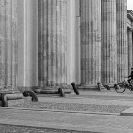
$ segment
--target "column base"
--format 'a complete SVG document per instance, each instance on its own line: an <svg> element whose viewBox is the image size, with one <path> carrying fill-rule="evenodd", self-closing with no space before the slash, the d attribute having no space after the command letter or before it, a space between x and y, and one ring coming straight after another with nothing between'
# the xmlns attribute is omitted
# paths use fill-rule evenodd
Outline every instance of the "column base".
<svg viewBox="0 0 133 133"><path fill-rule="evenodd" d="M113 84L109 84L103 85L102 83L99 83L95 84L82 84L78 86L78 89L87 90L101 91L101 89L105 89L110 90L110 88L111 88L115 85Z"/></svg>
<svg viewBox="0 0 133 133"><path fill-rule="evenodd" d="M116 83L108 83L104 84L105 88L107 85L110 89L113 88L114 90L114 84L118 84Z"/></svg>
<svg viewBox="0 0 133 133"><path fill-rule="evenodd" d="M34 91L35 90L39 87L37 86L18 86L17 89L22 93L25 91L30 90Z"/></svg>
<svg viewBox="0 0 133 133"><path fill-rule="evenodd" d="M78 89L87 90L94 90L99 91L98 85L96 84L82 84L78 86Z"/></svg>
<svg viewBox="0 0 133 133"><path fill-rule="evenodd" d="M33 86L18 86L18 90L23 93L23 92L27 90L31 90L35 92L35 93L46 94L58 94L58 92L59 94L58 89L61 88L64 90L64 93L71 93L72 87L71 85L60 85L58 86L47 86L43 87Z"/></svg>
<svg viewBox="0 0 133 133"><path fill-rule="evenodd" d="M57 89L62 88L64 91L64 93L71 93L71 85L61 85L59 86L46 86L41 88L35 89L36 94L37 93L44 94L59 94L59 90Z"/></svg>

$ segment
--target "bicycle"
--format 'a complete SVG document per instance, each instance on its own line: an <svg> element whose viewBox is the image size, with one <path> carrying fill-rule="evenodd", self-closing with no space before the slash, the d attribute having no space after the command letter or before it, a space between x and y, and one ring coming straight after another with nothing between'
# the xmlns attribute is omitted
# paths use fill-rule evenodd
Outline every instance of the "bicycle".
<svg viewBox="0 0 133 133"><path fill-rule="evenodd" d="M124 77L124 81L120 82L121 83L114 84L115 91L118 93L123 93L126 89L130 89L128 90L133 91L133 87L132 89L133 84L133 80L130 81L130 83L128 83L128 79L125 79L128 77Z"/></svg>

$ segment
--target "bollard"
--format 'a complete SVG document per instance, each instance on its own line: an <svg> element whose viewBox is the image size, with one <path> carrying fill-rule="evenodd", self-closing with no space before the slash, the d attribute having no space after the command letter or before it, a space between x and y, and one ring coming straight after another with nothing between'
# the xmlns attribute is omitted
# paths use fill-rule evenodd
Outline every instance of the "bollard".
<svg viewBox="0 0 133 133"><path fill-rule="evenodd" d="M6 94L1 94L2 98L2 107L8 107L8 100Z"/></svg>
<svg viewBox="0 0 133 133"><path fill-rule="evenodd" d="M59 88L58 91L61 97L65 97L65 94L63 89L61 88Z"/></svg>
<svg viewBox="0 0 133 133"><path fill-rule="evenodd" d="M108 90L110 90L110 87L108 85L104 85L104 87Z"/></svg>
<svg viewBox="0 0 133 133"><path fill-rule="evenodd" d="M78 90L74 82L71 83L73 89L76 94L76 95L80 95Z"/></svg>
<svg viewBox="0 0 133 133"><path fill-rule="evenodd" d="M34 102L38 102L38 98L35 92L34 92L30 90L27 90L23 92L23 96L25 97L30 96L32 97L32 101Z"/></svg>
<svg viewBox="0 0 133 133"><path fill-rule="evenodd" d="M101 83L97 83L98 86L98 90L101 91Z"/></svg>

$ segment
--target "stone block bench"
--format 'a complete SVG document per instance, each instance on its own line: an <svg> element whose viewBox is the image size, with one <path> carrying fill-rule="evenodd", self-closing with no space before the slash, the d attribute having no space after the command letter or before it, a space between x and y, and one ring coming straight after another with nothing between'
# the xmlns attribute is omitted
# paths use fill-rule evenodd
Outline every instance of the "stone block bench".
<svg viewBox="0 0 133 133"><path fill-rule="evenodd" d="M22 93L19 91L5 90L0 90L0 106L3 107L8 107L8 100L14 100L23 99L23 97L27 97L30 96L31 97L33 102L37 102L38 100L38 98L36 94L32 91L25 91Z"/></svg>

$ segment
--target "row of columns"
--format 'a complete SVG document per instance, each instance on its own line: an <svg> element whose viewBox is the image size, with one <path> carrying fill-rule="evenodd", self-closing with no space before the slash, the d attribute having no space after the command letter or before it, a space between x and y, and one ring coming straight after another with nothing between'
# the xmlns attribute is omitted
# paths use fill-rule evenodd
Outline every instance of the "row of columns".
<svg viewBox="0 0 133 133"><path fill-rule="evenodd" d="M127 31L127 6L126 8L127 1L125 0L103 0L99 1L91 0L84 1L80 0L81 4L81 56L81 81L84 85L88 84L88 86L95 86L98 82L102 82L104 84L113 84L122 80L126 76L127 76L128 69L128 65L127 60L128 60L127 51L127 37L126 39Z"/></svg>
<svg viewBox="0 0 133 133"><path fill-rule="evenodd" d="M1 34L0 38L1 52L1 65L2 69L0 69L2 77L1 78L1 84L5 86L15 85L22 86L29 87L38 86L42 88L45 86L55 86L63 84L69 84L74 81L78 84L95 86L97 82L101 82L104 84L111 84L121 80L127 73L127 61L126 22L126 0L37 0L1 0L0 14L1 16L0 22ZM17 16L18 18L18 36L17 33ZM17 63L18 65L18 79L17 76ZM18 2L18 7L16 12L17 2ZM17 57L19 58L18 63L17 62ZM18 17L16 13L18 11ZM16 42L18 37L18 43ZM17 56L17 50L19 53Z"/></svg>

